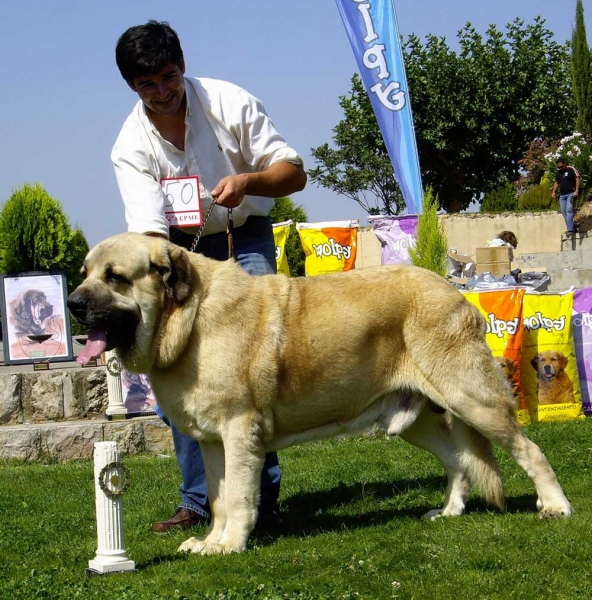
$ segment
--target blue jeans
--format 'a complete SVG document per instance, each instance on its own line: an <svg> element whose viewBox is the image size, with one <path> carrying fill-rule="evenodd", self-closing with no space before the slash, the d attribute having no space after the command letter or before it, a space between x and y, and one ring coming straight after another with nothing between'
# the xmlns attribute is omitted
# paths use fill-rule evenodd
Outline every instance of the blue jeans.
<svg viewBox="0 0 592 600"><path fill-rule="evenodd" d="M182 477L180 489L181 500L180 507L189 509L205 517L210 517L210 511L203 459L198 442L179 431L163 414L158 405L155 412L171 427L174 446ZM243 226L235 229L233 233L234 259L251 275L263 275L276 273L275 245L271 220L267 217L249 217ZM281 476L277 453L266 453L261 479L261 489L259 507L261 514L277 511ZM204 236L200 239L196 251L215 260L228 260L228 240L226 232ZM195 237L172 227L169 240L188 249Z"/></svg>
<svg viewBox="0 0 592 600"><path fill-rule="evenodd" d="M573 193L569 194L559 196L560 208L561 214L563 215L566 225L567 231L574 232L574 220Z"/></svg>

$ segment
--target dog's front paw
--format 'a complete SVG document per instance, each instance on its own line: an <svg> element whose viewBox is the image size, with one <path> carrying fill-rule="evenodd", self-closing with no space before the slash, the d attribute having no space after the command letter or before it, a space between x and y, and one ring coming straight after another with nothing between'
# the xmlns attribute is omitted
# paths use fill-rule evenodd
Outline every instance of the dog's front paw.
<svg viewBox="0 0 592 600"><path fill-rule="evenodd" d="M218 543L207 544L202 550L201 553L205 555L216 554L224 554L239 553L244 550L237 546L232 546L228 544Z"/></svg>
<svg viewBox="0 0 592 600"><path fill-rule="evenodd" d="M245 550L245 545L213 542L208 543L206 538L201 538L191 537L180 545L177 551L181 553L190 553L207 555L214 554L224 554L239 553Z"/></svg>
<svg viewBox="0 0 592 600"><path fill-rule="evenodd" d="M181 553L201 553L203 549L206 545L204 538L191 537L184 542L180 545L177 551Z"/></svg>

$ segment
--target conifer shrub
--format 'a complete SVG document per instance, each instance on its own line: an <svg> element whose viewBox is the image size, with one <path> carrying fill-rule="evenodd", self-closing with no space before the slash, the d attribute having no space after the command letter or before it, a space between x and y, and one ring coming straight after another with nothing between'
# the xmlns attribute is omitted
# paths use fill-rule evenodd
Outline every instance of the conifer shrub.
<svg viewBox="0 0 592 600"><path fill-rule="evenodd" d="M428 187L424 196L423 212L419 215L415 246L409 249L411 260L413 265L425 268L442 276L446 276L447 268L447 262L448 240L442 224L438 219L437 212L439 207L438 198L434 194L432 188Z"/></svg>

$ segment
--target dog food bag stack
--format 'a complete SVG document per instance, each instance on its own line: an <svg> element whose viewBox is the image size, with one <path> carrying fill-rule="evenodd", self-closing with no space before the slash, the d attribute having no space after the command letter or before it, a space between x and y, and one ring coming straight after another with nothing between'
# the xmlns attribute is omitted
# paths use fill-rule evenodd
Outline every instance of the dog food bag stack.
<svg viewBox="0 0 592 600"><path fill-rule="evenodd" d="M523 302L523 318L524 334L522 356L522 382L532 422L561 421L585 418L582 405L572 325L572 313L574 298L573 291L562 294L548 294L526 293Z"/></svg>
<svg viewBox="0 0 592 600"><path fill-rule="evenodd" d="M357 233L359 226L357 220L349 220L345 221L334 221L314 223L300 223L296 225L305 254L305 276L311 276L349 270L354 269L355 265L357 245Z"/></svg>
<svg viewBox="0 0 592 600"><path fill-rule="evenodd" d="M581 390L581 394L584 413L588 416L592 416L592 371L592 287L574 291L574 301L572 317L572 323L576 356Z"/></svg>
<svg viewBox="0 0 592 600"><path fill-rule="evenodd" d="M522 313L523 300L525 289L504 289L502 290L488 290L469 292L464 294L467 299L477 307L486 320L487 326L486 340L492 352L509 383L516 402L516 414L520 423L524 425L530 423L530 415L522 388L521 371L521 352L523 340Z"/></svg>

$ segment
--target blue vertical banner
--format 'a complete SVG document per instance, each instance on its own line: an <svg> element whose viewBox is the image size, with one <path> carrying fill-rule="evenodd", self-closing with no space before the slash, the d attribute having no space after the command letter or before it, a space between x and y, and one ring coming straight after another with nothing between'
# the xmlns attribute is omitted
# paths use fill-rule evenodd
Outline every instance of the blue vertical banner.
<svg viewBox="0 0 592 600"><path fill-rule="evenodd" d="M336 0L350 42L367 92L371 102L409 214L419 214L422 210L422 186L414 127L397 22L393 0Z"/></svg>

